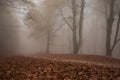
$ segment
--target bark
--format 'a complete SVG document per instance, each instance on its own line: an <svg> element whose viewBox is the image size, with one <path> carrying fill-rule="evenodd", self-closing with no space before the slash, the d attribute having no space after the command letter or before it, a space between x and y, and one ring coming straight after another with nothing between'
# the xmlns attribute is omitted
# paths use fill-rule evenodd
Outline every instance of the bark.
<svg viewBox="0 0 120 80"><path fill-rule="evenodd" d="M83 22L84 12L85 2L86 1L82 0L81 5L80 15L79 20L79 25L78 26L75 24L77 24L76 21L76 13L75 0L72 0L73 10L73 42L74 52L73 50L74 54L77 54L79 51L81 47L82 39L82 32ZM78 42L77 39L77 27L78 27L79 30L78 35Z"/></svg>
<svg viewBox="0 0 120 80"><path fill-rule="evenodd" d="M118 42L120 41L120 39L118 39L119 30L120 26L120 10L119 12L119 17L118 18L116 31L114 42L111 49L111 52L113 52L113 50Z"/></svg>
<svg viewBox="0 0 120 80"><path fill-rule="evenodd" d="M84 9L85 3L84 5L84 0L82 0L81 7L79 8L81 8L79 16L80 16L79 19L79 21L76 20L78 19L76 19L77 13L77 9L76 0L71 0L72 4L72 22L73 22L71 26L71 23L70 25L68 21L64 16L62 12L62 8L61 11L61 15L63 19L70 29L71 29L72 33L72 37L73 49L73 53L76 54L79 52L81 46L82 36L82 31L83 23ZM79 29L79 32L77 32L77 29ZM79 22L80 23L76 23L78 22ZM77 25L78 24L80 25Z"/></svg>
<svg viewBox="0 0 120 80"><path fill-rule="evenodd" d="M49 54L50 52L50 42L51 38L50 40L51 36L49 29L48 31L47 37L47 41L46 44L47 42L46 49L46 53Z"/></svg>
<svg viewBox="0 0 120 80"><path fill-rule="evenodd" d="M106 55L108 56L112 56L111 45L110 46L111 42L111 39L112 27L114 20L114 4L115 0L111 0L110 5L110 11L109 16L107 20L107 29L106 33L107 31L106 40Z"/></svg>
<svg viewBox="0 0 120 80"><path fill-rule="evenodd" d="M84 0L82 0L81 7L80 15L79 22L79 38L78 47L78 51L81 47L82 43L82 33L83 23L84 11L85 4Z"/></svg>
<svg viewBox="0 0 120 80"><path fill-rule="evenodd" d="M73 20L73 25L72 23L73 27L73 53L76 54L78 53L77 46L78 48L77 43L78 45L77 40L77 36L76 23L76 12L77 14L76 7L76 0L72 0L72 8Z"/></svg>

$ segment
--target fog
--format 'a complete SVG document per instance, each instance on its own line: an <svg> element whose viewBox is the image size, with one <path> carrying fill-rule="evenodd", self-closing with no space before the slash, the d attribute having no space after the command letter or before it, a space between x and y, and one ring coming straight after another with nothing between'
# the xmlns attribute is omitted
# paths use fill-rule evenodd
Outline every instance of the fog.
<svg viewBox="0 0 120 80"><path fill-rule="evenodd" d="M108 7L112 0L105 0L107 1L101 0L102 1L96 0L65 0L67 1L61 0L62 1L56 0L34 0L29 3L25 3L24 0L23 1L24 4L18 6L19 8L14 7L11 5L6 5L1 6L0 19L0 48L1 54L20 54L22 55L39 54L83 54L111 56L109 54L107 55L106 49L107 43L106 39L107 35L107 27L110 26L112 25L112 31L109 39L108 40L110 39L110 44L111 48L114 44L115 42L115 47L113 47L113 51L111 50L110 51L112 57L120 59L120 30L118 26L120 26L119 16L120 8L119 4L120 0L118 0L114 3L113 13L115 14L110 16L111 12L112 12L111 7ZM111 16L115 19L114 20L109 26L109 20ZM117 33L117 38L115 38L115 37ZM84 1L83 3L82 5L82 1ZM75 37L76 35L76 39L75 41ZM14 0L12 1L15 2ZM76 45L77 47L74 46Z"/></svg>

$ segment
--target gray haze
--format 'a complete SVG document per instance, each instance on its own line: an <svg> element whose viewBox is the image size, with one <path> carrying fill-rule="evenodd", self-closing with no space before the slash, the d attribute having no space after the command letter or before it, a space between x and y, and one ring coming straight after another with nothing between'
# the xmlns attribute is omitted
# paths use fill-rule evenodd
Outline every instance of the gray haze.
<svg viewBox="0 0 120 80"><path fill-rule="evenodd" d="M40 16L38 16L40 14L44 16L46 16L47 20L49 20L46 15L46 8L45 8L43 3L38 1L38 3L37 0L33 3L35 3L37 8L36 12L34 9L29 9L26 11L23 10L22 13L21 13L15 9L8 9L8 11L2 12L0 12L0 48L2 52L7 51L12 53L27 54L46 53L46 49L47 45L46 40L47 42L47 33L49 30L50 29L46 30L41 31L43 27L37 28L36 26L40 26L44 25L49 24L49 21L40 20L43 18ZM106 24L105 20L104 9L100 8L101 4L98 3L97 0L90 0L86 0L86 5L84 12L83 28L82 31L82 45L80 49L78 54L89 54L102 55L106 55L106 31ZM57 19L56 20L52 19L51 20L52 23L57 23L54 25L52 25L52 30L56 30L59 26L60 28L56 32L52 33L48 33L52 35L52 36L50 40L50 53L53 54L59 54L63 53L68 54L73 54L73 46L71 38L72 38L72 33L70 29L64 21L60 21L63 19L58 15L60 15L58 10L56 10L57 15ZM113 52L112 56L120 59L120 41L116 46ZM36 24L36 22L31 20L30 20L29 16L26 21L26 18L28 13L37 20L41 22L43 24ZM65 16L66 17L70 15L70 10L67 8L63 8L63 13ZM116 27L114 27L112 35L112 41L114 38ZM49 16L50 13L47 14ZM51 25L46 25L49 26ZM51 30L51 27L49 27L50 28ZM79 1L81 0L77 0ZM32 12L33 10L33 14ZM37 14L37 18L36 17Z"/></svg>

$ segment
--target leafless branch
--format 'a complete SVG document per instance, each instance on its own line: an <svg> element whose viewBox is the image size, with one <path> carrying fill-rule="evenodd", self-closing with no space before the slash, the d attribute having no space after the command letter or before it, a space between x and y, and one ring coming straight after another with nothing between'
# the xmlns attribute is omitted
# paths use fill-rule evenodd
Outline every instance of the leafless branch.
<svg viewBox="0 0 120 80"><path fill-rule="evenodd" d="M71 26L64 16L61 8L60 11L62 17L65 22L69 27L72 31L73 30L72 26Z"/></svg>
<svg viewBox="0 0 120 80"><path fill-rule="evenodd" d="M55 32L52 32L53 34L59 30L59 29L63 27L62 24L53 31Z"/></svg>
<svg viewBox="0 0 120 80"><path fill-rule="evenodd" d="M120 10L119 12L119 16L117 24L116 32L114 41L113 45L111 49L112 52L113 50L116 45L120 40L120 39L118 39L117 40L119 31L120 25L119 27L120 23Z"/></svg>
<svg viewBox="0 0 120 80"><path fill-rule="evenodd" d="M79 19L79 26L78 24L79 28L79 37L78 46L79 48L81 44L82 32L83 22L84 10L85 4L85 0L82 0L81 7L81 9Z"/></svg>

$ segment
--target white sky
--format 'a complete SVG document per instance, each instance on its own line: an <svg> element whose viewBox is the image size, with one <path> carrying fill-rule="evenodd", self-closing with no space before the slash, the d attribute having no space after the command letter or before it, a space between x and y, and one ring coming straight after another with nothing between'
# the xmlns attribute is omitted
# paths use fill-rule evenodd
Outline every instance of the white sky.
<svg viewBox="0 0 120 80"><path fill-rule="evenodd" d="M105 35L105 30L102 30L104 29L100 27L105 27L100 24L105 24L101 21L98 22L100 23L95 23L95 20L100 19L102 20L102 16L101 16L97 14L97 15L90 16L89 19L87 17L83 29L83 35L84 33L83 40L84 40L83 43L84 45L82 46L82 50L84 53L88 53L92 54L95 53L102 54L100 53L105 54L104 45L105 37L104 33ZM19 51L23 50L23 52L27 52L29 55L30 51L32 53L34 53L34 51L40 50L40 47L38 43L40 42L35 41L32 39L28 37L29 33L30 33L30 29L24 25L23 21L22 20L24 16L25 15L18 14L20 15L16 14L19 20L20 25L19 34L20 40L21 46L20 44L21 50ZM59 33L62 35L62 38L61 43L63 43L65 42L62 42L62 40L65 41L66 41L66 38L63 38L64 33L64 32L68 32L63 30L64 31ZM31 0L36 4L43 3L41 2L45 0ZM87 9L87 13L88 11L91 12L91 9ZM65 48L65 50L67 49L62 46L64 50ZM60 39L58 38L60 41L61 37L60 36ZM43 44L39 44L41 45L43 45ZM57 50L57 48L54 49ZM118 56L117 56L118 58L120 57ZM88 1L90 0L86 0ZM87 21L87 25L86 23ZM61 34L62 32L63 34ZM92 19L94 20L91 20ZM98 30L100 31L97 31Z"/></svg>
<svg viewBox="0 0 120 80"><path fill-rule="evenodd" d="M31 0L36 4L38 4L42 2L43 1L45 0Z"/></svg>

